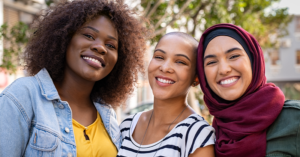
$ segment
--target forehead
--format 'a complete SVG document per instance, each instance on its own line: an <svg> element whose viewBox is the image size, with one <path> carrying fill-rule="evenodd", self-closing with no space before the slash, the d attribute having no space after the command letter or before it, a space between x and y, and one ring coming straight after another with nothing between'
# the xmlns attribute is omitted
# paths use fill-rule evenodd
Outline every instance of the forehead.
<svg viewBox="0 0 300 157"><path fill-rule="evenodd" d="M100 16L97 16L91 20L86 22L87 23L84 23L82 27L90 26L96 29L101 33L107 33L107 34L112 36L116 38L118 37L117 29L115 28L113 23L108 17L103 15L98 15Z"/></svg>
<svg viewBox="0 0 300 157"><path fill-rule="evenodd" d="M156 47L157 50L158 48L163 50L167 53L172 53L176 54L180 53L181 54L185 54L189 56L190 57L194 58L193 55L196 55L194 51L195 51L191 42L187 39L183 37L176 35L168 35L164 37L159 41L159 42Z"/></svg>
<svg viewBox="0 0 300 157"><path fill-rule="evenodd" d="M230 49L235 47L244 50L244 49L240 43L236 40L230 37L226 36L218 36L211 40L207 46L204 54L212 54L220 52L225 52Z"/></svg>

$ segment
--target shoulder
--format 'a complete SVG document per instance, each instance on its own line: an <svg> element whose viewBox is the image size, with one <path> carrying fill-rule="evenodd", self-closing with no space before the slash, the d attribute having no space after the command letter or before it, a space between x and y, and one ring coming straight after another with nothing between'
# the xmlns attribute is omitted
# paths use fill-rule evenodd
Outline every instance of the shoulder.
<svg viewBox="0 0 300 157"><path fill-rule="evenodd" d="M133 118L134 118L136 114L132 115L131 115L127 117L121 122L120 127L121 131L123 128L129 128L133 120Z"/></svg>
<svg viewBox="0 0 300 157"><path fill-rule="evenodd" d="M283 109L289 109L287 108L293 109L300 110L300 100L286 100L284 104Z"/></svg>
<svg viewBox="0 0 300 157"><path fill-rule="evenodd" d="M188 129L191 129L189 130L194 129L192 130L199 128L206 128L213 129L203 117L197 114L192 114L183 121L182 121L180 125L184 124L188 126Z"/></svg>
<svg viewBox="0 0 300 157"><path fill-rule="evenodd" d="M5 96L16 104L21 105L25 105L24 107L24 108L28 108L30 106L26 106L27 105L31 105L31 99L37 95L42 95L37 93L41 93L38 83L34 77L23 77L16 80L7 87L5 89L0 95L5 95Z"/></svg>
<svg viewBox="0 0 300 157"><path fill-rule="evenodd" d="M298 155L296 150L290 149L293 148L300 147L300 139L298 138L298 134L300 131L299 124L300 126L300 101L298 100L287 100L284 104L283 108L280 114L274 122L268 129L267 134L267 154L279 152L285 152L294 156L298 156L300 155L299 153ZM285 147L286 143L290 147Z"/></svg>
<svg viewBox="0 0 300 157"><path fill-rule="evenodd" d="M298 129L298 123L300 123L299 118L300 120L300 101L298 100L286 100L283 107L281 112L277 118L269 128L268 130L268 134L270 134L274 132L277 132L281 130L288 129L292 129L288 127L290 126L295 126L292 128L296 129L296 125ZM277 130L278 129L280 130Z"/></svg>
<svg viewBox="0 0 300 157"><path fill-rule="evenodd" d="M182 123L188 125L187 132L186 131L187 136L191 137L192 136L198 136L200 134L210 134L210 136L214 134L215 130L212 126L209 125L207 121L203 120L205 119L199 115L195 114L194 114L190 116Z"/></svg>
<svg viewBox="0 0 300 157"><path fill-rule="evenodd" d="M187 122L190 124L187 129L185 134L185 138L184 140L186 147L186 156L187 156L193 153L196 149L204 147L209 145L213 145L215 142L215 129L206 122L203 117L199 116L200 115L193 114L187 118Z"/></svg>
<svg viewBox="0 0 300 157"><path fill-rule="evenodd" d="M35 78L31 76L32 77L23 77L16 80L7 87L5 89L3 92L4 93L15 93L26 92L31 91L36 89L33 87L38 87L38 83ZM21 93L24 94L26 93Z"/></svg>
<svg viewBox="0 0 300 157"><path fill-rule="evenodd" d="M131 125L136 114L133 115L131 115L125 118L121 123L119 127L121 134L123 140L127 135L128 138L130 130L131 126Z"/></svg>
<svg viewBox="0 0 300 157"><path fill-rule="evenodd" d="M33 109L33 105L37 105L37 103L33 103L33 98L36 98L37 95L41 95L41 91L40 90L37 82L34 77L24 77L16 80L7 87L0 95L0 108L2 108L5 112L5 108L6 110L10 110L11 114L13 114L12 108L15 108L16 113L18 113L23 116L23 118L27 121L28 125L30 125L32 116L34 114Z"/></svg>
<svg viewBox="0 0 300 157"><path fill-rule="evenodd" d="M286 100L283 107L281 112L275 121L272 125L276 124L284 126L288 124L286 122L290 123L291 122L298 122L298 121L300 117L300 101L298 100ZM295 120L297 121L292 121Z"/></svg>

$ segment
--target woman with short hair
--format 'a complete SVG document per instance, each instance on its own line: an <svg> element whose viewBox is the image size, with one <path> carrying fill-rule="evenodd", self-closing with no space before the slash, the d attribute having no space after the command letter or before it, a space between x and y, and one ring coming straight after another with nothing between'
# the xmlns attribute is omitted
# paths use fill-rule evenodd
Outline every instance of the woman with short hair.
<svg viewBox="0 0 300 157"><path fill-rule="evenodd" d="M214 157L214 146L215 140L214 129L199 115L187 104L187 95L191 87L196 87L199 83L196 74L196 58L198 41L188 34L180 32L172 32L163 36L156 45L152 58L148 67L148 78L154 97L154 104L152 110L138 113L127 118L121 123L120 128L123 142L117 157L155 157L159 156L178 157L196 157L200 156L207 157Z"/></svg>

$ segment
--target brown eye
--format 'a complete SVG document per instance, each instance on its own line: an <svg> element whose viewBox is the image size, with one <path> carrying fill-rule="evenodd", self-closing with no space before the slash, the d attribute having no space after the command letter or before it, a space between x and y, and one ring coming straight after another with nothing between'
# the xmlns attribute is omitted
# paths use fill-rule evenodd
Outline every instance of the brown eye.
<svg viewBox="0 0 300 157"><path fill-rule="evenodd" d="M181 61L177 61L176 63L181 63L179 64L187 65L185 62Z"/></svg>
<svg viewBox="0 0 300 157"><path fill-rule="evenodd" d="M238 58L240 55L234 55L229 58L231 59Z"/></svg>
<svg viewBox="0 0 300 157"><path fill-rule="evenodd" d="M107 44L105 45L111 48L116 49L115 46L114 46L110 44Z"/></svg>
<svg viewBox="0 0 300 157"><path fill-rule="evenodd" d="M211 61L206 64L206 65L210 65L216 63L215 61Z"/></svg>
<svg viewBox="0 0 300 157"><path fill-rule="evenodd" d="M160 56L156 56L153 58L160 59L164 59Z"/></svg>
<svg viewBox="0 0 300 157"><path fill-rule="evenodd" d="M87 34L82 34L88 38L93 39L94 39L91 35Z"/></svg>

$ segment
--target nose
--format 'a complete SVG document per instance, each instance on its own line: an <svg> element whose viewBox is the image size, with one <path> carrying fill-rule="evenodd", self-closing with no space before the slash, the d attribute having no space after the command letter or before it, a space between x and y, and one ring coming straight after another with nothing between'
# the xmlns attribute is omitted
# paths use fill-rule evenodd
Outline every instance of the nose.
<svg viewBox="0 0 300 157"><path fill-rule="evenodd" d="M159 69L163 72L166 73L173 73L174 71L174 70L170 62L171 61L165 61L160 67Z"/></svg>
<svg viewBox="0 0 300 157"><path fill-rule="evenodd" d="M221 75L225 75L229 74L232 70L232 68L230 64L226 61L221 61L219 65L219 74Z"/></svg>
<svg viewBox="0 0 300 157"><path fill-rule="evenodd" d="M105 47L105 43L104 45L103 42L99 41L95 41L91 46L91 48L90 46L91 50L102 55L108 54L107 53L107 51Z"/></svg>

